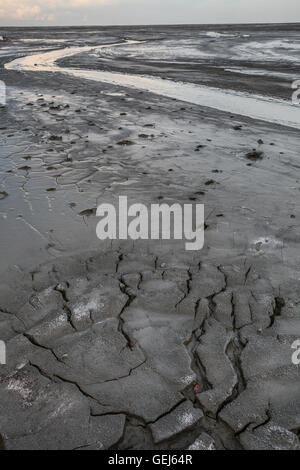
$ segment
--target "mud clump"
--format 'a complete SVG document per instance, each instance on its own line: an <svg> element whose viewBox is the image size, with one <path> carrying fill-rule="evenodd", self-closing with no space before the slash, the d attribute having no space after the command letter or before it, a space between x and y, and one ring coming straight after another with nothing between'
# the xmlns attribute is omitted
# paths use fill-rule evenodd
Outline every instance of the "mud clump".
<svg viewBox="0 0 300 470"><path fill-rule="evenodd" d="M130 140L123 140L119 142L118 141L117 145L122 146L129 146L134 145L134 142Z"/></svg>
<svg viewBox="0 0 300 470"><path fill-rule="evenodd" d="M79 213L80 216L83 216L88 217L94 215L96 215L96 209L88 209L86 210L85 210Z"/></svg>
<svg viewBox="0 0 300 470"><path fill-rule="evenodd" d="M254 149L246 154L246 158L249 160L254 161L262 160L264 156L264 152L260 151L258 151Z"/></svg>
<svg viewBox="0 0 300 470"><path fill-rule="evenodd" d="M201 144L199 145L195 148L195 152L198 152L202 149L206 147L205 145Z"/></svg>
<svg viewBox="0 0 300 470"><path fill-rule="evenodd" d="M0 200L2 200L6 198L7 196L8 198L8 193L5 191L0 191Z"/></svg>

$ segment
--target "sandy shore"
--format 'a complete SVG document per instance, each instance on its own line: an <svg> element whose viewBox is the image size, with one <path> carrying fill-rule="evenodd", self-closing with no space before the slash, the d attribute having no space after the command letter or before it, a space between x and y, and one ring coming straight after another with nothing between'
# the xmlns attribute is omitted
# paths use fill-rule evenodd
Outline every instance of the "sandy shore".
<svg viewBox="0 0 300 470"><path fill-rule="evenodd" d="M1 230L0 338L7 342L8 365L0 368L0 433L7 449L71 448L158 449L216 448L221 449L299 449L298 431L300 426L299 368L291 363L292 343L300 338L299 301L299 131L166 98L146 92L44 72L35 73L1 70L1 77L8 85L8 106L0 111L1 158L0 206ZM102 202L116 202L120 195L127 195L132 202L204 203L207 218L205 249L198 253L186 253L183 244L172 242L104 243L97 240L95 209ZM253 160L246 155L254 149L263 153L261 159Z"/></svg>

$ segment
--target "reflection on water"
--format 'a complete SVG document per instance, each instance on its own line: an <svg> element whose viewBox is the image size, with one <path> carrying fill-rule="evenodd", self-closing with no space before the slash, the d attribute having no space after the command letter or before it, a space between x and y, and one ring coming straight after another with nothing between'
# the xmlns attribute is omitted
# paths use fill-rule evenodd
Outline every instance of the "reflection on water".
<svg viewBox="0 0 300 470"><path fill-rule="evenodd" d="M108 83L114 85L140 89L171 98L232 113L266 121L285 125L296 128L300 128L300 108L281 100L269 99L260 96L208 87L194 84L178 82L145 76L111 72L57 67L56 61L63 58L97 49L124 47L124 42L116 44L110 45L72 47L44 53L32 55L14 60L5 66L8 69L23 71L40 71L64 73L75 77ZM128 46L141 44L141 41L127 41Z"/></svg>

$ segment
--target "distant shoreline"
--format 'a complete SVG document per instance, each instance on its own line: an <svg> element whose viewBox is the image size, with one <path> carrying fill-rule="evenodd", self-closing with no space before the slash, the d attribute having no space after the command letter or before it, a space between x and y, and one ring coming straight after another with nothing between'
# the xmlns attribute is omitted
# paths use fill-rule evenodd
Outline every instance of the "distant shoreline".
<svg viewBox="0 0 300 470"><path fill-rule="evenodd" d="M102 28L137 27L181 27L185 26L196 27L226 27L238 26L245 27L254 25L259 26L270 26L279 25L277 26L291 25L300 26L300 21L296 22L286 22L280 23L276 22L260 23L253 22L245 23L194 23L196 24L188 23L172 23L168 24L164 23L146 24L117 24L113 25L109 24L105 25L97 25L93 24L85 25L8 25L4 26L0 25L0 28L5 29L20 28L24 29L31 28L46 29L69 28Z"/></svg>

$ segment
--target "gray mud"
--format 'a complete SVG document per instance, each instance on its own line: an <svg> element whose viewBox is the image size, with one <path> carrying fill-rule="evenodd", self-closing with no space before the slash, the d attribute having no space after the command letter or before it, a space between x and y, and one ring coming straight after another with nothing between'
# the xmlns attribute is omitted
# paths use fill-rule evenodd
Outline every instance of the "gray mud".
<svg viewBox="0 0 300 470"><path fill-rule="evenodd" d="M300 410L299 367L292 364L292 343L300 338L299 279L299 131L220 112L138 91L56 74L7 71L1 69L1 78L8 86L8 106L0 109L1 164L0 181L1 266L0 301L0 338L7 343L7 365L0 368L0 434L6 449L299 449ZM184 245L173 242L116 242L104 244L97 239L95 209L102 202L117 202L119 195L127 195L132 202L204 203L206 214L205 250L191 254L184 250ZM119 40L122 33L108 30L109 39ZM126 139L134 144L129 146L117 145ZM2 59L2 64L14 58L14 54Z"/></svg>

